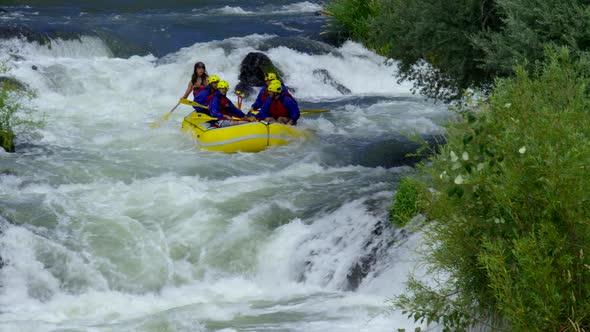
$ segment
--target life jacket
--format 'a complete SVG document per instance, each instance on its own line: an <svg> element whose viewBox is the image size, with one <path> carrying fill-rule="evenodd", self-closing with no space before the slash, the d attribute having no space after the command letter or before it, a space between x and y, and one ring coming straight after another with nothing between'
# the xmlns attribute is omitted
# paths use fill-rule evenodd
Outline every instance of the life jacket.
<svg viewBox="0 0 590 332"><path fill-rule="evenodd" d="M206 105L209 105L211 101L216 95L215 91L212 91L208 96L206 100Z"/></svg>
<svg viewBox="0 0 590 332"><path fill-rule="evenodd" d="M200 85L193 85L193 94L195 97L198 93L206 88L206 85L204 85L204 81L202 78Z"/></svg>
<svg viewBox="0 0 590 332"><path fill-rule="evenodd" d="M215 93L210 96L211 100L214 97L216 97L220 99L219 108L219 110L222 114L227 115L231 115L229 111L229 108L230 102L228 98L220 93L221 94L217 94ZM210 99L207 100L210 101Z"/></svg>
<svg viewBox="0 0 590 332"><path fill-rule="evenodd" d="M280 99L274 99L272 100L269 108L269 112L271 116L272 117L276 119L276 118L283 117L289 117L289 113L288 111L283 104L283 101L286 95L287 96L291 97L289 93L284 93L278 98Z"/></svg>
<svg viewBox="0 0 590 332"><path fill-rule="evenodd" d="M265 87L262 94L261 95L261 99L263 105L269 96L268 87ZM288 96L294 99L292 95L287 91L286 92L286 88L283 84L283 90L282 94L283 94L286 96Z"/></svg>
<svg viewBox="0 0 590 332"><path fill-rule="evenodd" d="M196 86L194 87L193 88L193 95L195 96L200 92L206 88L206 86Z"/></svg>
<svg viewBox="0 0 590 332"><path fill-rule="evenodd" d="M263 93L261 94L261 98L262 106L266 101L269 96L268 91L268 90L266 87L263 91Z"/></svg>

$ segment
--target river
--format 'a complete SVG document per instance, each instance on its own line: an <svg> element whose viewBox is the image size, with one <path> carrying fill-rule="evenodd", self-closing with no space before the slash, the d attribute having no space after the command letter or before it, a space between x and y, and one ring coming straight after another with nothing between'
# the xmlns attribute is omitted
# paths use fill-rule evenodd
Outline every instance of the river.
<svg viewBox="0 0 590 332"><path fill-rule="evenodd" d="M0 255L4 265L0 270L0 331L395 331L420 326L389 307L387 300L403 290L407 274L417 266L414 253L421 236L388 226L387 210L400 177L413 172L403 159L409 143L402 137L406 133L437 134L439 121L447 116L445 107L410 92L411 84L396 82L396 64L351 41L334 46L322 32L326 23L320 1L135 1L2 1L0 26L21 29L0 39L0 58L13 76L37 93L27 104L45 119L45 126L35 134L18 136L15 153L0 152ZM250 52L264 52L282 72L302 109L330 109L329 113L303 115L298 126L314 131L313 139L256 153L225 154L198 150L194 141L180 130L180 121L192 109L182 104L160 128L152 129L150 125L171 110L185 90L195 61L204 61L210 74L217 74L235 88L242 59ZM351 91L344 94L334 82ZM255 99L250 96L243 105L250 105ZM329 73L331 80L318 73Z"/></svg>

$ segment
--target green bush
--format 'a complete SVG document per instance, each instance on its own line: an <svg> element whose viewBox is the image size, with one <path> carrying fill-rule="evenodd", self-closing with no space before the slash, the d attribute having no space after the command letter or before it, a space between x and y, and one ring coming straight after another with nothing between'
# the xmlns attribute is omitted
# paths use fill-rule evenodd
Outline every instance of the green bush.
<svg viewBox="0 0 590 332"><path fill-rule="evenodd" d="M427 218L431 221L425 232L428 244L425 256L435 287L412 278L407 293L396 298L394 304L416 319L442 323L449 330L463 330L470 326L487 324L512 331L553 331L590 329L590 196L588 192L590 185L590 62L585 58L573 62L566 48L546 52L547 62L530 75L522 66L517 69L515 78L498 80L488 100L468 100L466 104L456 110L460 120L447 124L447 145L437 154L419 167L419 174L428 177L432 196L421 201Z"/></svg>
<svg viewBox="0 0 590 332"><path fill-rule="evenodd" d="M32 132L36 128L41 127L44 123L43 118L34 114L34 109L23 106L23 101L32 98L32 94L23 90L23 86L17 81L4 77L0 82L0 145L6 152L15 152L14 141L17 133L23 134ZM6 72L6 69L0 65L0 73Z"/></svg>
<svg viewBox="0 0 590 332"><path fill-rule="evenodd" d="M480 68L482 52L474 47L470 37L482 31L493 31L499 28L499 21L495 13L495 2L478 0L445 1L435 0L381 0L380 11L372 21L371 27L373 43L384 47L375 49L385 51L384 56L399 60L398 66L400 78L414 82L414 89L422 94L442 100L453 100L461 97L463 89L472 86L481 86L490 81L490 75Z"/></svg>
<svg viewBox="0 0 590 332"><path fill-rule="evenodd" d="M483 30L472 37L474 47L483 52L481 68L487 72L497 75L507 76L513 74L513 69L516 65L533 64L544 59L544 51L545 45L550 44L568 47L573 54L590 51L590 7L588 1L574 0L495 0L497 8L502 17L502 29L494 31Z"/></svg>
<svg viewBox="0 0 590 332"><path fill-rule="evenodd" d="M377 14L379 10L378 5L379 0L337 0L328 2L323 13L334 18L335 22L328 27L343 35L344 38L349 38L362 41L371 46L371 33L369 30L369 25L371 21Z"/></svg>
<svg viewBox="0 0 590 332"><path fill-rule="evenodd" d="M403 178L399 183L396 194L394 196L393 202L390 208L390 221L400 227L404 226L415 216L419 213L419 191L422 190L420 182L411 178Z"/></svg>
<svg viewBox="0 0 590 332"><path fill-rule="evenodd" d="M546 45L566 46L576 55L590 52L590 4L584 0L385 0L374 0L366 3L353 0L330 0L327 5L341 28L348 32L350 37L385 56L398 60L400 78L414 82L414 90L427 96L447 101L461 99L463 89L475 87L487 92L496 77L513 77L515 64L532 66L545 60L544 49Z"/></svg>
<svg viewBox="0 0 590 332"><path fill-rule="evenodd" d="M399 60L399 78L414 82L414 90L428 96L444 100L453 100L461 97L461 92L464 88L474 85L484 85L491 81L490 74L481 68L483 52L474 47L471 37L483 31L498 31L501 22L496 13L495 1L479 0L444 1L434 0L373 0L362 6L363 1L345 0L330 0L327 5L340 27L349 32L351 38L360 42L384 56Z"/></svg>

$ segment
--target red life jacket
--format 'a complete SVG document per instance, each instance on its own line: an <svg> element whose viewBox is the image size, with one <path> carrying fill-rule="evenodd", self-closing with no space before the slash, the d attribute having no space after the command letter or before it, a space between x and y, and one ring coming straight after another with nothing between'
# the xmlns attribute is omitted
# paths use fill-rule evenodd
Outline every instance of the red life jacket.
<svg viewBox="0 0 590 332"><path fill-rule="evenodd" d="M205 86L195 86L197 87L193 87L193 94L195 97L198 93L206 88Z"/></svg>
<svg viewBox="0 0 590 332"><path fill-rule="evenodd" d="M209 105L212 99L215 95L215 91L213 90L211 94L210 93L206 100L206 105Z"/></svg>
<svg viewBox="0 0 590 332"><path fill-rule="evenodd" d="M204 79L202 79L200 85L193 85L193 94L195 97L198 93L206 88L206 85L204 85Z"/></svg>
<svg viewBox="0 0 590 332"><path fill-rule="evenodd" d="M284 96L282 96L278 99L279 100L275 99L272 100L270 105L269 110L271 117L276 118L274 119L281 117L289 117L289 115L288 111L284 106L282 102L284 98Z"/></svg>
<svg viewBox="0 0 590 332"><path fill-rule="evenodd" d="M268 91L268 90L269 89L265 88L261 96L261 101L263 106L269 96Z"/></svg>
<svg viewBox="0 0 590 332"><path fill-rule="evenodd" d="M214 97L216 96L217 97L220 99L219 110L222 114L227 115L231 115L229 111L229 103L230 103L229 99L225 96L221 95L217 96L217 94L213 93L208 99L208 105L210 104L210 100Z"/></svg>

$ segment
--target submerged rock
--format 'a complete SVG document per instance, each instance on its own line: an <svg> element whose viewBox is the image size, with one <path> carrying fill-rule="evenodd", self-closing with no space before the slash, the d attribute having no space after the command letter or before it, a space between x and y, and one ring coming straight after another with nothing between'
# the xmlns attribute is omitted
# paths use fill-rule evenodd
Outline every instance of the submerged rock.
<svg viewBox="0 0 590 332"><path fill-rule="evenodd" d="M326 69L316 69L313 71L313 75L320 80L326 84L330 85L336 88L340 93L344 95L348 95L351 94L351 90L347 88L346 87L335 80Z"/></svg>
<svg viewBox="0 0 590 332"><path fill-rule="evenodd" d="M396 229L384 218L373 225L373 229L363 242L362 246L358 248L359 256L352 261L346 268L346 276L339 276L336 272L340 269L333 267L340 264L337 258L333 264L326 264L325 258L331 255L333 248L329 249L324 249L316 247L308 252L307 257L299 267L299 272L295 279L299 282L305 282L309 280L316 282L320 282L323 286L333 283L340 289L346 291L356 291L360 286L369 276L375 277L384 271L383 267L389 260L388 252L393 248L402 244L407 240L408 235L404 230ZM345 247L346 238L339 238L335 241L335 245ZM318 271L322 271L321 280L318 279Z"/></svg>
<svg viewBox="0 0 590 332"><path fill-rule="evenodd" d="M5 76L0 76L0 88L4 88L6 87L10 89L19 90L25 91L28 90L28 86L24 83L14 78Z"/></svg>
<svg viewBox="0 0 590 332"><path fill-rule="evenodd" d="M299 36L297 37L277 37L266 40L260 45L259 50L264 51L279 47L287 47L290 49L303 53L315 55L329 54L330 53L340 57L342 57L341 53L333 46L323 42L304 37Z"/></svg>
<svg viewBox="0 0 590 332"><path fill-rule="evenodd" d="M401 136L390 139L373 143L363 148L356 156L354 162L367 167L384 167L386 168L404 166L414 166L421 161L431 155L432 151L437 151L439 146L445 143L441 136L429 136L423 137L429 147L426 151L420 151L421 145L408 139L408 138Z"/></svg>
<svg viewBox="0 0 590 332"><path fill-rule="evenodd" d="M66 31L62 31L54 30L56 31L39 32L35 31L28 27L24 26L2 26L0 29L0 39L21 38L25 38L29 42L36 42L42 45L50 44L52 39L56 39L59 38L63 40L80 40L81 34L76 32Z"/></svg>
<svg viewBox="0 0 590 332"><path fill-rule="evenodd" d="M358 260L349 270L346 277L348 283L345 287L345 290L352 291L356 290L364 279L372 269L377 260L377 253L382 248L383 240L380 236L383 234L383 223L376 224L372 232L373 237L372 237L364 244L364 249L367 250L363 256L358 259Z"/></svg>

